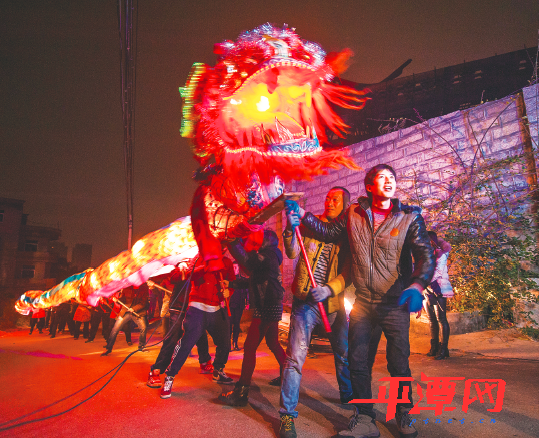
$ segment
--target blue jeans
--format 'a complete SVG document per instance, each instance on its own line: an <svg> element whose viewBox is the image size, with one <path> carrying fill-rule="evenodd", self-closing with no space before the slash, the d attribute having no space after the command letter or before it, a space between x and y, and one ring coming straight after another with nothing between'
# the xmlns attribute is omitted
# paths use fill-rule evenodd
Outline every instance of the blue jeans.
<svg viewBox="0 0 539 438"><path fill-rule="evenodd" d="M116 338L120 330L125 326L127 327L133 320L136 323L140 330L140 333L138 343L138 347L141 349L145 347L146 341L147 323L146 316L138 317L135 316L130 313L126 313L123 317L118 316L109 336L107 343L107 350L112 350L115 343ZM130 336L128 340L130 343Z"/></svg>
<svg viewBox="0 0 539 438"><path fill-rule="evenodd" d="M378 324L381 328L387 340L386 354L388 371L392 377L411 377L411 372L409 366L410 349L409 338L410 314L405 306L365 303L357 299L350 314L349 331L349 356L350 372L354 398L361 399L372 399L371 378L371 364L368 358L373 331ZM399 383L398 397L402 399L402 391L405 386L409 387L408 393L409 403L397 403L397 413L401 406L410 410L413 406L411 381ZM362 403L355 405L359 414L364 414L375 418L373 403Z"/></svg>
<svg viewBox="0 0 539 438"><path fill-rule="evenodd" d="M172 360L166 371L167 376L175 376L179 371L188 357L191 350L197 342L206 331L210 334L216 347L214 366L215 369L223 369L227 362L230 350L230 330L228 314L222 309L216 312L205 312L195 307L189 306L186 312L182 327L184 332L182 336L177 343L173 353Z"/></svg>
<svg viewBox="0 0 539 438"><path fill-rule="evenodd" d="M299 413L295 410L298 403L302 370L307 354L312 332L317 325L322 323L317 303L310 301L302 301L294 299L290 321L289 340L285 365L282 375L281 388L280 415L292 415L295 419ZM327 316L332 330L328 335L334 354L334 360L341 401L349 399L352 394L352 390L348 365L348 324L343 304L340 310Z"/></svg>

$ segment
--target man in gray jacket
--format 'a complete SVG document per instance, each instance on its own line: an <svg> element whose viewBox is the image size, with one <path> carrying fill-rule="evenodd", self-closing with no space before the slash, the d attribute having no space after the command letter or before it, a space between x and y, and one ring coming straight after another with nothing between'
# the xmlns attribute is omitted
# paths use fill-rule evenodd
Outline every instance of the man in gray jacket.
<svg viewBox="0 0 539 438"><path fill-rule="evenodd" d="M422 291L430 283L435 267L435 259L420 208L401 204L397 198L393 198L396 188L396 173L390 166L382 164L372 168L365 177L365 186L368 196L359 198L357 203L350 206L346 213L331 223L324 223L292 202L287 201L287 213L299 216L304 226L309 229L318 240L332 242L344 236L348 238L351 254L348 265L337 278L312 290L312 295L322 298L340 293L340 289L353 283L356 289L356 301L350 315L349 332L349 363L354 399L372 400L371 377L368 362L368 349L372 330L377 324L381 326L387 340L387 351L388 369L392 377L412 378L409 363L410 348L409 341L409 312L418 312L422 305ZM356 403L356 413L351 418L347 429L340 432L339 436L366 437L379 437L380 433L375 421L373 403ZM414 438L417 434L408 411L413 407L411 381L400 381L398 395L402 400L403 389L408 387L408 402L397 402L396 416L397 425L402 438Z"/></svg>

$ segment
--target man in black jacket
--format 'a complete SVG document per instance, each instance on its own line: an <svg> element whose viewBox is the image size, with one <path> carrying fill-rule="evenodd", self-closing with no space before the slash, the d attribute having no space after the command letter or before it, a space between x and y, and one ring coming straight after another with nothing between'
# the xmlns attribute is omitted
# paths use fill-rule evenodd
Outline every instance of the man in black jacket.
<svg viewBox="0 0 539 438"><path fill-rule="evenodd" d="M313 215L304 211L295 203L287 201L287 213L299 216L304 226L311 230L318 240L331 242L347 235L349 241L351 255L341 275L326 284L312 289L311 294L321 300L340 292L341 288L353 283L356 289L356 301L350 315L349 336L349 363L354 399L372 399L371 378L368 361L368 348L372 330L377 324L381 326L387 340L387 350L388 369L392 377L412 378L409 363L410 348L409 341L409 313L421 310L423 289L430 283L435 267L435 259L420 208L401 204L394 196L396 188L396 173L389 165L379 165L372 168L365 177L365 186L368 197L361 197L340 217L330 223L322 222ZM375 423L374 403L356 403L356 413L351 418L347 429L340 432L339 436L366 437L378 437L380 433ZM398 395L402 400L403 388L408 387L408 402L397 403L396 419L401 438L414 438L417 434L408 411L413 407L411 381L400 381Z"/></svg>

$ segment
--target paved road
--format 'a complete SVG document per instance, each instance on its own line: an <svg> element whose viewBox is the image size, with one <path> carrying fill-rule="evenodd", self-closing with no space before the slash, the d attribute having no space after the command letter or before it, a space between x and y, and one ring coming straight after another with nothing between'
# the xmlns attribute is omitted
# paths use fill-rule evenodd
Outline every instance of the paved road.
<svg viewBox="0 0 539 438"><path fill-rule="evenodd" d="M221 388L206 375L199 375L197 358L190 358L176 379L172 397L166 401L159 398L159 391L145 386L148 371L158 352L158 346L147 353L137 353L131 357L108 386L87 402L67 413L58 417L0 432L0 436L21 437L116 437L120 436L149 437L175 436L184 437L273 437L278 429L279 390L266 384L277 375L277 363L264 345L259 354L249 406L242 408L232 408L219 405L216 400ZM0 428L12 425L6 422L51 404L77 391L118 365L132 349L120 335L113 353L108 357L100 357L104 341L86 344L67 335L59 335L54 340L45 335L28 335L28 330L1 335L0 343ZM456 406L456 410L434 417L432 410L416 415L420 437L539 437L539 410L537 405L539 361L488 358L468 353L458 353L446 361L433 361L420 354L411 354L411 367L415 380L420 381L422 371L426 376L447 377L464 377L468 379L503 379L507 384L502 412L487 412L494 404L473 402L467 414L461 411L464 383L458 382L452 406ZM323 352L306 363L296 425L300 437L332 437L347 424L350 408L339 404L332 355ZM53 415L75 405L96 392L103 381L22 421ZM399 437L394 420L385 423L385 404L376 404L382 437ZM375 365L373 378L376 395L379 379L387 376L384 348L381 344ZM231 354L226 370L233 377L239 377L242 356L241 352Z"/></svg>

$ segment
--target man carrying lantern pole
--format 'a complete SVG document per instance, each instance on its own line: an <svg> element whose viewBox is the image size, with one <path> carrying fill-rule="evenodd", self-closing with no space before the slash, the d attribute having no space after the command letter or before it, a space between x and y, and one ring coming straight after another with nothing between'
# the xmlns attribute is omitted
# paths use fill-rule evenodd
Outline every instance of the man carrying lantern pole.
<svg viewBox="0 0 539 438"><path fill-rule="evenodd" d="M343 238L348 239L351 255L337 281L320 285L311 291L313 296L335 294L352 282L356 289L356 301L350 315L349 338L349 365L356 412L351 418L347 429L340 432L338 436L367 437L377 437L381 435L375 423L375 414L373 408L368 352L373 328L380 324L387 340L387 352L388 368L392 377L412 377L409 365L410 346L409 341L410 312L418 312L422 306L422 291L430 283L435 267L435 257L421 212L418 207L404 205L394 196L396 189L396 173L390 166L383 164L371 168L364 179L368 197L361 197L345 213L331 223L327 223L306 212L293 201L287 201L287 213L293 214L302 219L302 223L316 238L326 242L336 242ZM418 436L408 411L413 407L411 381L404 381L399 384L396 418L401 438L412 438ZM408 396L402 400L406 389Z"/></svg>
<svg viewBox="0 0 539 438"><path fill-rule="evenodd" d="M322 317L317 303L322 303L327 312L332 331L328 335L334 354L336 372L341 402L346 403L352 399L352 390L348 365L348 325L344 305L344 293L334 294L325 290L320 290L315 294L310 293L311 283L306 262L300 253L300 243L292 229L299 224L299 217L289 213L287 227L283 235L283 239L287 256L291 259L299 257L292 286L294 296L290 321L289 338L286 362L280 381L281 385L280 412L281 416L280 437L296 437L294 421L298 414L296 410L302 374L302 368L307 356L308 347L314 327L322 322ZM303 243L306 248L307 262L311 267L315 281L319 284L325 284L335 279L342 269L346 250L340 242L326 244L315 239L309 231L304 229ZM337 218L349 205L350 193L344 187L333 187L326 196L324 213L319 217L321 221L329 222Z"/></svg>
<svg viewBox="0 0 539 438"><path fill-rule="evenodd" d="M233 281L235 277L232 263L230 259L223 257L224 270L216 271L208 270L201 258L196 262L191 281L191 289L188 306L182 327L185 332L176 345L171 362L166 371L166 376L160 395L163 399L171 397L172 386L175 377L182 367L188 357L190 352L202 335L207 331L211 336L216 347L213 376L212 381L219 383L228 384L233 383L233 379L227 376L224 370L230 351L230 332L229 317L227 311L221 307L221 303L234 292L230 289L222 289L220 285L222 280Z"/></svg>

